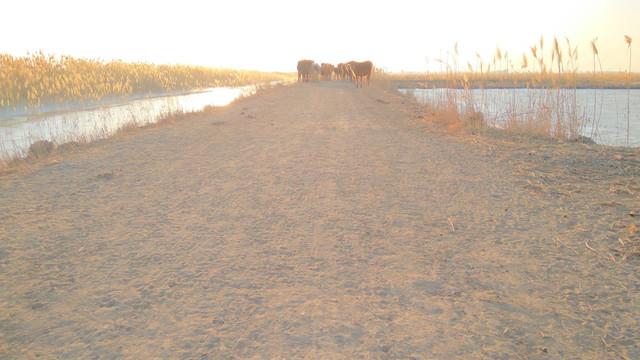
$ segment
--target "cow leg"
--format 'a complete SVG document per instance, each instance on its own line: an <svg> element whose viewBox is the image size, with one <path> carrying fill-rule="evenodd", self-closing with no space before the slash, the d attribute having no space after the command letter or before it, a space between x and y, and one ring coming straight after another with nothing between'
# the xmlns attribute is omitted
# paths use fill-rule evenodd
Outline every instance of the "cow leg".
<svg viewBox="0 0 640 360"><path fill-rule="evenodd" d="M366 76L367 82L367 86L369 86L370 75L368 75Z"/></svg>

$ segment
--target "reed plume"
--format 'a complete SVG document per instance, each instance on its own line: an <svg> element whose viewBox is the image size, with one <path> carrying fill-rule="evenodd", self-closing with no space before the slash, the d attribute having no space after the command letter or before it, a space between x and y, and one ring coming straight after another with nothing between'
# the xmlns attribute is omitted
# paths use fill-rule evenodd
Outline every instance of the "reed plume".
<svg viewBox="0 0 640 360"><path fill-rule="evenodd" d="M508 55L508 51L505 51L503 55L504 60L505 59L506 67L506 71L508 74L509 70L509 64Z"/></svg>
<svg viewBox="0 0 640 360"><path fill-rule="evenodd" d="M596 67L596 58L597 58L599 65L600 69L600 73L602 73L602 65L600 60L599 55L598 49L596 45L597 38L596 38L591 41L591 45L593 54L593 66L594 70L593 71L595 75Z"/></svg>
<svg viewBox="0 0 640 360"><path fill-rule="evenodd" d="M553 62L554 55L557 60L558 68L558 74L562 73L562 52L559 45L558 41L556 37L554 37L554 46L552 54L552 64ZM569 51L571 51L570 48Z"/></svg>

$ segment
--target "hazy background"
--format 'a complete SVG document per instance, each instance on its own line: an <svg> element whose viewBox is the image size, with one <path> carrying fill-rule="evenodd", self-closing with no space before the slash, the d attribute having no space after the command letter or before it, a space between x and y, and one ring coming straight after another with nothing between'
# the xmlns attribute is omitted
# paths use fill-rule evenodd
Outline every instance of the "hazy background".
<svg viewBox="0 0 640 360"><path fill-rule="evenodd" d="M590 43L595 37L604 71L626 71L629 66L629 50L623 35L632 36L636 54L631 71L640 72L640 0L595 0L585 1L541 0L534 2L499 0L476 1L456 0L436 2L395 0L384 3L352 0L292 1L225 1L221 2L188 0L174 1L70 1L19 0L3 2L0 26L0 52L18 56L41 50L49 54L108 60L120 59L129 62L146 62L158 64L185 64L269 71L295 71L297 60L305 58L334 63L352 60L369 60L390 71L439 71L441 66L437 59L450 60L457 42L459 67L467 70L467 62L476 67L478 53L485 63L491 63L498 46L503 54L507 52L513 67L519 70L522 64L522 53L531 54L530 48L543 36L545 41L544 54L549 58L555 35L566 53L565 37L569 38L573 47L578 46L580 71L593 71L593 57Z"/></svg>

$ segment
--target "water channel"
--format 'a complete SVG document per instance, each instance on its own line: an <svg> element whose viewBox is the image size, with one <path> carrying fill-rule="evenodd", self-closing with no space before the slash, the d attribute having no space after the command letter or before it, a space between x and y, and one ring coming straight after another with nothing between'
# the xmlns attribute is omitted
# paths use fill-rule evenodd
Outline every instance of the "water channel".
<svg viewBox="0 0 640 360"><path fill-rule="evenodd" d="M443 89L402 89L410 93L420 101L437 106L439 102L455 98L460 111L464 112L471 106L473 110L482 112L487 123L492 126L503 127L514 118L533 116L542 109L561 111L578 123L581 134L600 144L615 146L627 146L627 128L629 136L628 147L640 147L640 90L612 89L590 89L541 91L533 89L483 89L465 90ZM69 141L91 140L110 136L125 125L134 124L140 126L155 122L173 113L199 111L208 106L224 106L241 96L251 95L257 90L254 86L236 88L212 88L195 93L145 98L91 108L35 114L0 115L0 157L25 156L30 145L39 140L49 140L59 145ZM555 99L563 99L559 104Z"/></svg>
<svg viewBox="0 0 640 360"><path fill-rule="evenodd" d="M150 98L143 98L89 108L34 114L24 114L0 115L0 157L25 156L30 145L39 140L47 140L59 145L71 141L91 140L108 137L124 126L132 124L142 126L156 122L163 118L172 114L181 112L185 113L199 111L208 106L224 106L241 96L248 96L256 92L256 86L247 86L235 88L212 88L193 93L177 95L158 96Z"/></svg>

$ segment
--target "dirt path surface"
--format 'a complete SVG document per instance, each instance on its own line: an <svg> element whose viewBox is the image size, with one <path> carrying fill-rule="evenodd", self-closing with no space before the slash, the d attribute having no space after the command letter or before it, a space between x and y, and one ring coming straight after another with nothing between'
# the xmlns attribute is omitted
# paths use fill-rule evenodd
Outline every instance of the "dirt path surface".
<svg viewBox="0 0 640 360"><path fill-rule="evenodd" d="M217 110L191 116L188 121L152 127L120 138L101 141L31 172L0 176L0 358L141 359L395 359L640 358L640 280L637 250L640 202L640 157L638 151L549 142L522 145L486 138L453 136L412 116L415 106L396 93L375 87L356 90L346 83L325 82L272 89Z"/></svg>

